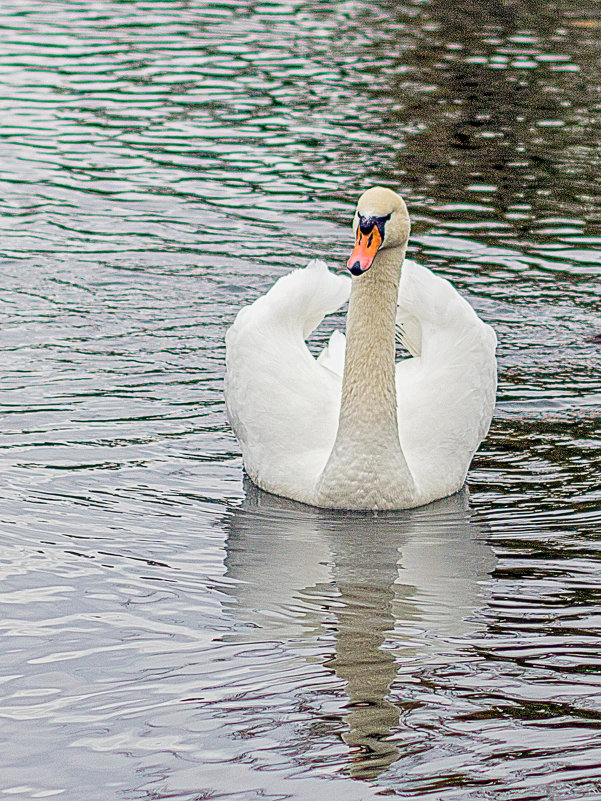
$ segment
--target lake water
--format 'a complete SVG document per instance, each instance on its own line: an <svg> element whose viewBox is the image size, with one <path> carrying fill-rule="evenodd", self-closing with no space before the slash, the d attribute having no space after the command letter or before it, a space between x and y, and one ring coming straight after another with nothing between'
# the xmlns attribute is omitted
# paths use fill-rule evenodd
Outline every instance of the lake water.
<svg viewBox="0 0 601 801"><path fill-rule="evenodd" d="M0 576L0 792L9 799L65 798L74 801L321 799L578 799L601 799L601 488L600 483L601 335L601 18L596 0L366 2L202 0L3 0L0 16L1 433ZM239 448L226 423L222 393L225 331L239 307L263 293L277 277L317 256L342 269L353 242L349 224L358 193L378 181L401 190L415 223L409 253L451 279L499 334L500 389L492 431L473 462L465 493L422 509L378 516L310 510L260 493L244 484Z"/></svg>

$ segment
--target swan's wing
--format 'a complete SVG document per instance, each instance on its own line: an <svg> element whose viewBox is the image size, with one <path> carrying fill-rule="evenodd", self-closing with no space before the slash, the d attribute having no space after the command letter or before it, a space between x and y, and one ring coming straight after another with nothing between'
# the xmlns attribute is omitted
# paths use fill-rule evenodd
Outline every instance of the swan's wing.
<svg viewBox="0 0 601 801"><path fill-rule="evenodd" d="M343 375L345 358L346 339L344 334L340 330L335 330L331 335L328 344L322 351L316 361L322 366L326 368L341 379Z"/></svg>
<svg viewBox="0 0 601 801"><path fill-rule="evenodd" d="M307 497L333 446L337 428L340 400L340 377L328 367L326 356L319 363L308 350L305 339L327 314L336 310L347 300L350 293L350 278L332 274L323 262L313 261L304 269L297 270L279 279L267 294L241 310L226 337L226 367L225 394L229 419L241 444L246 470L255 483L272 492L298 498Z"/></svg>
<svg viewBox="0 0 601 801"><path fill-rule="evenodd" d="M434 482L448 483L448 491L453 492L462 485L474 453L488 430L494 409L497 377L495 353L496 337L493 329L482 321L467 301L461 297L450 283L417 263L407 260L402 268L397 319L409 341L409 350L416 355L397 364L397 392L401 443L410 468L420 487L426 488Z"/></svg>
<svg viewBox="0 0 601 801"><path fill-rule="evenodd" d="M419 356L421 349L421 329L418 322L413 318L409 316L403 317L397 313L397 319L395 327L395 339L406 348L412 356Z"/></svg>

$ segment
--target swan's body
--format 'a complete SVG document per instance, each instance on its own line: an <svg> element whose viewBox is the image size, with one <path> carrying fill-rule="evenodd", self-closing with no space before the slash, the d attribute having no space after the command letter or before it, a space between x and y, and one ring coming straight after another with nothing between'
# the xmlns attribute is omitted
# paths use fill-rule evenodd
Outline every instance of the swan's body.
<svg viewBox="0 0 601 801"><path fill-rule="evenodd" d="M446 280L404 257L409 231L408 214L399 195L377 187L361 196L356 217L357 245L349 263L354 279L331 274L323 262L315 262L278 280L268 293L240 311L227 336L226 400L230 422L242 446L245 467L252 481L267 491L316 506L353 509L397 509L421 505L456 492L463 486L472 457L490 425L496 392L495 334ZM304 341L325 315L339 309L350 296L346 338L337 331L317 360L310 353ZM395 321L412 356L395 364Z"/></svg>

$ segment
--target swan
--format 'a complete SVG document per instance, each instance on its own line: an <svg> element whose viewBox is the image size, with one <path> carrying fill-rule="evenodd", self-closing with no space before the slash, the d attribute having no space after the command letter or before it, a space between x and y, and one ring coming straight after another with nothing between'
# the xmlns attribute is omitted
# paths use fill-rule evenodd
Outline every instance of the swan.
<svg viewBox="0 0 601 801"><path fill-rule="evenodd" d="M241 310L226 335L225 399L228 419L240 443L246 472L253 482L265 491L318 507L357 510L379 510L417 507L460 491L473 456L488 430L494 409L497 379L495 333L448 282L405 256L411 228L407 207L396 191L376 186L361 194L353 220L356 242L347 265L352 277L331 273L323 262L315 261L280 278L266 294ZM336 330L317 359L310 353L305 340L326 315L339 309L349 298L345 336ZM412 354L395 365L395 333Z"/></svg>

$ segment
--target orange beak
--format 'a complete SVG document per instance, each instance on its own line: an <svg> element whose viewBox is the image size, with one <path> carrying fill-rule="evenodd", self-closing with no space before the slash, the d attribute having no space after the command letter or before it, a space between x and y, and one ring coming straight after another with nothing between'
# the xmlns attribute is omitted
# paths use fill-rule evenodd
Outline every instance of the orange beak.
<svg viewBox="0 0 601 801"><path fill-rule="evenodd" d="M375 224L369 233L363 233L360 226L357 228L357 236L355 246L347 262L347 266L352 275L356 276L360 275L369 269L382 242L382 237L377 226Z"/></svg>

